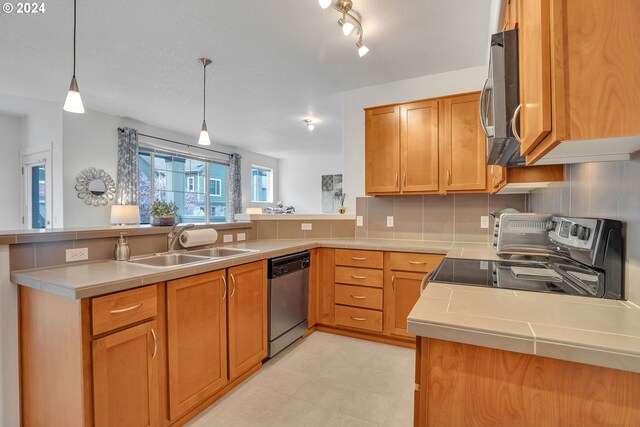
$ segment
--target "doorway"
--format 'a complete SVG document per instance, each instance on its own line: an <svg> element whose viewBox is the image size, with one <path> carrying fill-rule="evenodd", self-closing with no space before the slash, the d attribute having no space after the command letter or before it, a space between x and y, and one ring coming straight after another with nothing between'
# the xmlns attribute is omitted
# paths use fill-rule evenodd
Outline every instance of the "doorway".
<svg viewBox="0 0 640 427"><path fill-rule="evenodd" d="M52 220L51 191L52 191L51 180L51 149L44 150L22 155L22 175L23 185L22 222L24 228L33 229L40 229L51 228Z"/></svg>

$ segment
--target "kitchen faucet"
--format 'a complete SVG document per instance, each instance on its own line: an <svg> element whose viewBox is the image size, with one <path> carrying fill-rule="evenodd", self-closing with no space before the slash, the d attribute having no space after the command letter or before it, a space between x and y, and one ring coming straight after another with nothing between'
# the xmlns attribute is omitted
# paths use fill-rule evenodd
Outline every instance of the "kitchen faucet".
<svg viewBox="0 0 640 427"><path fill-rule="evenodd" d="M179 224L175 224L172 228L167 237L168 239L168 252L173 252L175 251L174 247L180 236L183 232L189 229L194 228L195 225L190 223L191 224L185 224L183 227L176 231Z"/></svg>

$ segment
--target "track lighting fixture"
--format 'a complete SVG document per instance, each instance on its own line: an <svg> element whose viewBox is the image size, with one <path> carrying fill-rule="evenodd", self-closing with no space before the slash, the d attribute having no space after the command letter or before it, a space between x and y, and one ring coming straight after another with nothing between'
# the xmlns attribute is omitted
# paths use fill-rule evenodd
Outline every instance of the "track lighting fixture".
<svg viewBox="0 0 640 427"><path fill-rule="evenodd" d="M319 0L319 4L322 9L326 9L330 6L343 15L338 21L338 24L341 28L342 32L345 36L349 36L357 27L358 40L356 44L359 56L362 57L369 52L369 48L364 45L362 40L363 38L363 28L361 23L357 17L350 12L353 6L353 0Z"/></svg>
<svg viewBox="0 0 640 427"><path fill-rule="evenodd" d="M73 39L73 73L69 89L63 108L66 111L74 113L83 113L85 112L79 90L76 78L76 30L77 26L76 17L76 0L74 0Z"/></svg>
<svg viewBox="0 0 640 427"><path fill-rule="evenodd" d="M209 135L206 123L206 68L212 61L207 58L199 58L199 60L203 66L203 121L199 139L198 142L199 145L211 145L211 141Z"/></svg>
<svg viewBox="0 0 640 427"><path fill-rule="evenodd" d="M304 119L303 121L306 125L309 131L313 131L315 127L311 119Z"/></svg>

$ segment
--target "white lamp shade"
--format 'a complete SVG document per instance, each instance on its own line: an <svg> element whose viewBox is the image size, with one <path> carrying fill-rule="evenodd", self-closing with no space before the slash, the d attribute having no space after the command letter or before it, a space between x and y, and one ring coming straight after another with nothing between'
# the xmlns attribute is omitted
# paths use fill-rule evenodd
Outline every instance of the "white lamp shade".
<svg viewBox="0 0 640 427"><path fill-rule="evenodd" d="M199 145L211 145L211 143L209 135L207 130L202 130L200 134L200 136L198 142Z"/></svg>
<svg viewBox="0 0 640 427"><path fill-rule="evenodd" d="M368 47L367 47L364 45L363 45L359 47L358 52L360 57L362 57L368 53L369 51Z"/></svg>
<svg viewBox="0 0 640 427"><path fill-rule="evenodd" d="M125 225L140 224L140 219L139 206L135 205L111 205L110 222L111 224L120 225Z"/></svg>
<svg viewBox="0 0 640 427"><path fill-rule="evenodd" d="M327 8L331 5L332 1L333 0L319 0L319 4L322 9L326 9Z"/></svg>
<svg viewBox="0 0 640 427"><path fill-rule="evenodd" d="M349 36L353 30L355 28L353 24L349 22L346 22L341 26L344 36Z"/></svg>
<svg viewBox="0 0 640 427"><path fill-rule="evenodd" d="M66 111L74 113L83 113L85 112L80 94L75 76L74 76L71 81L70 87L63 108Z"/></svg>

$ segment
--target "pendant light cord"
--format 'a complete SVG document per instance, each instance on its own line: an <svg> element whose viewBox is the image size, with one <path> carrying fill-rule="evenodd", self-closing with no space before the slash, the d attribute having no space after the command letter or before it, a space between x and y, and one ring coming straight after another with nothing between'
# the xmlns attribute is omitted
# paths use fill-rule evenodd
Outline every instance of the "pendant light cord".
<svg viewBox="0 0 640 427"><path fill-rule="evenodd" d="M203 89L203 121L207 120L206 119L206 61L204 61L203 64L203 82L204 80Z"/></svg>
<svg viewBox="0 0 640 427"><path fill-rule="evenodd" d="M74 0L74 20L73 41L73 76L75 79L76 69L76 21L77 21L76 17L77 3L76 5L77 0Z"/></svg>

